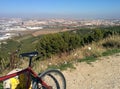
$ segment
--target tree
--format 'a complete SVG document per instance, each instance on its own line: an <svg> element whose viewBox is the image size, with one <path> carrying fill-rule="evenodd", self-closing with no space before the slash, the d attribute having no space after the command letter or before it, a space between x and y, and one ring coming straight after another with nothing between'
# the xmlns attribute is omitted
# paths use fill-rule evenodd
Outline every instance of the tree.
<svg viewBox="0 0 120 89"><path fill-rule="evenodd" d="M93 37L94 41L98 41L103 38L103 34L101 30L99 29L95 29L93 33Z"/></svg>

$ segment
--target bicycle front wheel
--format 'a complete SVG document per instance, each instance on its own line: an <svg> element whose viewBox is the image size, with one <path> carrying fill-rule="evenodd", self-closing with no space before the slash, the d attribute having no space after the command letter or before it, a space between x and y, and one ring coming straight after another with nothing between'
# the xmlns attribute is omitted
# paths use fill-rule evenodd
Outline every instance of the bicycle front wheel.
<svg viewBox="0 0 120 89"><path fill-rule="evenodd" d="M55 70L51 69L52 70L48 70L40 74L39 76L42 80L43 81L49 86L52 88L50 89L66 89L66 81L64 76L59 70ZM40 84L40 82L35 82L33 85L33 89L48 89L43 85L41 85ZM40 88L39 85L41 86Z"/></svg>

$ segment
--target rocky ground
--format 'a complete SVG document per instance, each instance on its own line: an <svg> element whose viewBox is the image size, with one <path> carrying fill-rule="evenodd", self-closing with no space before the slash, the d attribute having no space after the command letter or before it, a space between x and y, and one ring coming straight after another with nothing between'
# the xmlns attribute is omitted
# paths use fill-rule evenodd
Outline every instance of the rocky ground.
<svg viewBox="0 0 120 89"><path fill-rule="evenodd" d="M120 89L120 53L115 55L111 56L99 58L101 59L96 61L91 64L88 64L84 62L82 63L77 63L75 64L76 68L77 69L69 69L65 71L63 71L64 74L67 81L67 89Z"/></svg>

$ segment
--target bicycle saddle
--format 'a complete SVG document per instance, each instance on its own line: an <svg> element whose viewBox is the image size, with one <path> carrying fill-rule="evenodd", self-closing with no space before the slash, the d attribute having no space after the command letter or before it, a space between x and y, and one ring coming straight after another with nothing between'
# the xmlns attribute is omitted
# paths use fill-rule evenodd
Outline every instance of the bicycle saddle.
<svg viewBox="0 0 120 89"><path fill-rule="evenodd" d="M36 51L32 52L24 53L20 54L20 57L33 57L38 55L38 53L39 52Z"/></svg>

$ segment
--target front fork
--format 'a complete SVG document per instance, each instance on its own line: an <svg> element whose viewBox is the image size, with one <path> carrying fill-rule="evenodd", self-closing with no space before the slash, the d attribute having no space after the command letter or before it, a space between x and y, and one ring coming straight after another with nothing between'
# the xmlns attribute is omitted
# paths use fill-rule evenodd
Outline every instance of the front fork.
<svg viewBox="0 0 120 89"><path fill-rule="evenodd" d="M36 88L35 89L53 89L52 86L47 85L41 78L33 78L32 80L33 80L33 85L35 82ZM35 87L35 86L34 87ZM33 89L34 89L34 88Z"/></svg>
<svg viewBox="0 0 120 89"><path fill-rule="evenodd" d="M52 86L48 86L46 83L41 80L42 82L42 84L38 82L37 85L38 89L53 89Z"/></svg>

